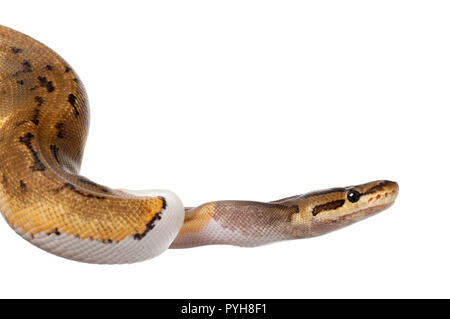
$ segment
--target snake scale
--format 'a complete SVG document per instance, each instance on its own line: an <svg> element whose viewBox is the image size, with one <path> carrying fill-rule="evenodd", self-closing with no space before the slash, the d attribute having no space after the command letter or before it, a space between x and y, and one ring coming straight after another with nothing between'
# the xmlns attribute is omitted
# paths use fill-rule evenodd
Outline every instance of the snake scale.
<svg viewBox="0 0 450 319"><path fill-rule="evenodd" d="M84 87L74 70L52 50L28 36L0 25L0 209L8 224L21 236L42 249L65 258L92 263L131 263L157 256L168 248L184 248L212 244L227 244L251 247L278 241L321 235L363 219L387 208L393 203L398 193L398 183L381 180L360 185L312 192L266 203L250 201L215 201L193 208L185 208L179 198L170 191L130 191L108 188L79 175L79 171L88 129L89 115L88 103Z"/></svg>

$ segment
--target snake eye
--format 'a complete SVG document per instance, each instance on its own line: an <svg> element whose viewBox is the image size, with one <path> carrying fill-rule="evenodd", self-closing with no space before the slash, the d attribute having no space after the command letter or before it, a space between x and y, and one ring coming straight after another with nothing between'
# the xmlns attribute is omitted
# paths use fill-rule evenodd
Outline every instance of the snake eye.
<svg viewBox="0 0 450 319"><path fill-rule="evenodd" d="M350 190L347 194L347 198L350 202L355 203L359 200L360 196L360 193L358 191L354 190Z"/></svg>

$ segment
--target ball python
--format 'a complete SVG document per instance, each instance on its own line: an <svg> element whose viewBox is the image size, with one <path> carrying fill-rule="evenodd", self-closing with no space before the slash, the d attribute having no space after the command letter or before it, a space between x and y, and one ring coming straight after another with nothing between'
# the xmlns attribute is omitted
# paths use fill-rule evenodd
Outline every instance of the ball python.
<svg viewBox="0 0 450 319"><path fill-rule="evenodd" d="M171 191L131 191L106 187L78 174L88 130L89 114L88 101L82 82L69 64L45 45L24 34L0 25L0 211L9 225L21 236L36 246L61 257L89 263L132 263L155 257L169 248L183 248L214 244L226 244L251 247L283 240L312 237L327 233L366 218L389 207L395 201L399 189L396 182L381 180L355 186L326 189L269 202L241 201L231 200L210 202L196 207L185 208L179 198Z"/></svg>

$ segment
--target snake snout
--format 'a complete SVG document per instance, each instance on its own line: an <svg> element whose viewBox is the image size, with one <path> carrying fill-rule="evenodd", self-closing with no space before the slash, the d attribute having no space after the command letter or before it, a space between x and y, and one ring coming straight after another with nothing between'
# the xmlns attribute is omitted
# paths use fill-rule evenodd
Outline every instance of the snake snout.
<svg viewBox="0 0 450 319"><path fill-rule="evenodd" d="M368 189L366 189L364 193L367 203L375 205L381 202L387 203L385 202L390 202L390 203L394 202L399 192L399 186L397 182L386 180L383 180L372 183Z"/></svg>

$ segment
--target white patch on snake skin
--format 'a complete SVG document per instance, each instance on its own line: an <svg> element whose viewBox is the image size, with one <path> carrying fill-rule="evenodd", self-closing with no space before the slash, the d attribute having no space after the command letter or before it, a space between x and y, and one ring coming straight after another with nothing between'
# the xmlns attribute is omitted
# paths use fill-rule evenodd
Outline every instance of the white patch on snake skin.
<svg viewBox="0 0 450 319"><path fill-rule="evenodd" d="M36 234L32 237L23 233L20 229L16 229L17 233L38 247L54 254L70 259L91 263L113 264L114 263L131 263L141 261L158 256L168 248L178 233L184 221L184 207L180 199L173 192L162 190L140 191L136 191L122 190L137 196L163 196L166 200L167 207L161 212L161 219L155 221L155 227L151 230L142 239L137 240L130 236L117 243L104 243L94 240L76 238L76 237L63 234L57 235L53 233L49 235L45 233L40 233Z"/></svg>
<svg viewBox="0 0 450 319"><path fill-rule="evenodd" d="M281 238L277 236L269 235L262 237L252 236L248 236L232 230L225 228L215 220L211 218L206 226L201 229L198 233L189 233L178 236L169 248L185 248L206 245L232 245L244 247L254 247L263 245L281 240Z"/></svg>

